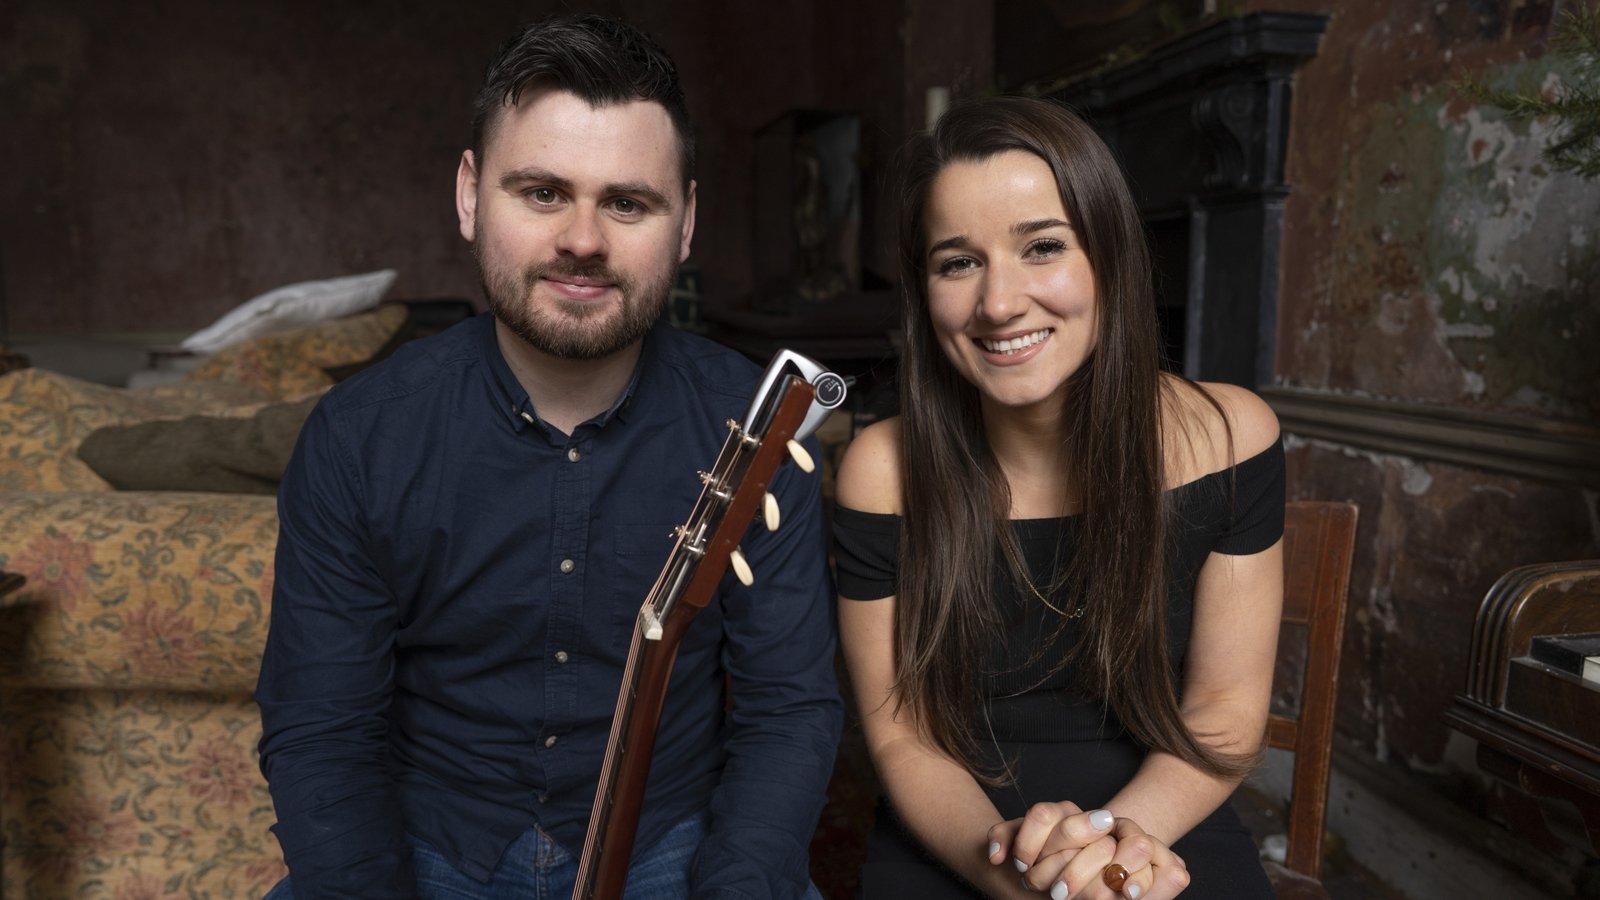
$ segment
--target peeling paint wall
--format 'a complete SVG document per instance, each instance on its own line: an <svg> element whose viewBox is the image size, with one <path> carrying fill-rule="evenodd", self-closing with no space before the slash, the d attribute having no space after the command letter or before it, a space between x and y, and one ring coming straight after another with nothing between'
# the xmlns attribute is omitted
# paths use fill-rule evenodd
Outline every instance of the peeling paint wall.
<svg viewBox="0 0 1600 900"><path fill-rule="evenodd" d="M1547 169L1540 152L1556 128L1548 123L1511 122L1499 110L1466 105L1448 85L1412 89L1369 110L1367 130L1353 143L1342 185L1338 264L1322 287L1330 303L1297 323L1282 348L1283 372L1305 385L1581 422L1600 422L1600 356L1592 351L1600 340L1600 279L1600 248L1589 237L1600 214L1600 187ZM1496 86L1551 89L1564 80L1546 58L1500 68ZM1309 334L1321 345L1348 340L1360 350L1302 370L1295 358L1310 350Z"/></svg>
<svg viewBox="0 0 1600 900"><path fill-rule="evenodd" d="M1575 69L1546 53L1552 20L1567 3L1505 1L1357 3L1254 3L1250 6L1332 14L1320 51L1296 76L1289 157L1277 362L1278 383L1317 393L1368 396L1468 413L1509 414L1549 428L1595 427L1600 421L1600 184L1551 171L1540 156L1554 124L1520 122L1463 98L1451 83L1475 75L1496 87L1551 91L1571 82ZM1501 790L1479 772L1470 748L1441 716L1466 682L1472 624L1484 594L1503 572L1524 564L1600 556L1600 499L1592 490L1289 436L1291 496L1355 500L1362 509L1339 696L1338 731L1343 744L1374 765L1405 774L1417 790L1493 818Z"/></svg>
<svg viewBox="0 0 1600 900"><path fill-rule="evenodd" d="M1306 66L1297 82L1289 177L1297 192L1288 209L1278 371L1291 385L1591 424L1600 419L1600 251L1600 184L1550 171L1540 156L1553 124L1514 122L1499 111L1466 102L1450 82L1465 75L1482 75L1492 86L1553 91L1572 77L1571 65L1542 54L1550 13L1523 4L1414 3L1337 5L1319 57ZM1487 23L1475 33L1451 16ZM1502 7L1498 16L1480 10Z"/></svg>

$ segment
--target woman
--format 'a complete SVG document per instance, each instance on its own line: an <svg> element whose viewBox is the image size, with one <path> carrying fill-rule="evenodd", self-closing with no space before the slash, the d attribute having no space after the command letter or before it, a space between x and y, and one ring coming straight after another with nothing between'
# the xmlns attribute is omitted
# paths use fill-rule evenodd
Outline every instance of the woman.
<svg viewBox="0 0 1600 900"><path fill-rule="evenodd" d="M905 344L901 376L902 416L866 428L849 449L838 474L835 522L842 640L867 740L890 802L873 831L862 875L865 897L967 895L1144 898L1266 898L1272 896L1249 836L1224 802L1258 755L1266 719L1282 591L1283 456L1272 411L1247 390L1162 374L1148 251L1128 188L1106 147L1079 119L1048 101L1003 97L955 107L908 151L901 220Z"/></svg>

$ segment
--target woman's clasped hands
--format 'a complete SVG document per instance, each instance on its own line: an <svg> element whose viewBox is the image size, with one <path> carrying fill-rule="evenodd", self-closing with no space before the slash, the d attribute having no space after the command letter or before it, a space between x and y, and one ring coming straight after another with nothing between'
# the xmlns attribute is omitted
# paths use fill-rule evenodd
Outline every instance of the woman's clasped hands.
<svg viewBox="0 0 1600 900"><path fill-rule="evenodd" d="M1110 900L1117 897L1132 900L1168 900L1178 895L1189 883L1189 874L1182 859L1131 819L1115 817L1108 809L1085 811L1072 802L1035 803L1022 818L1000 822L989 831L988 861L995 865L1013 864L1021 874L1023 886L1033 892L1047 892L1053 900Z"/></svg>

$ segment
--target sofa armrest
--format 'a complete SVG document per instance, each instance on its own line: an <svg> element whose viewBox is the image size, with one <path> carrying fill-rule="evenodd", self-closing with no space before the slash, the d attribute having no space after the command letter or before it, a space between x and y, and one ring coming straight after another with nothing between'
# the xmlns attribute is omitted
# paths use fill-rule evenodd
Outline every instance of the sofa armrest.
<svg viewBox="0 0 1600 900"><path fill-rule="evenodd" d="M0 568L26 575L24 589L0 600L0 680L12 686L64 689L160 689L221 693L252 692L266 635L278 521L272 496L174 492L17 493L0 493Z"/></svg>
<svg viewBox="0 0 1600 900"><path fill-rule="evenodd" d="M97 491L110 489L107 483L75 455L78 447L89 434L102 427L196 415L250 415L272 397L248 385L217 383L183 383L136 391L94 384L46 370L24 369L0 376L0 493L35 491Z"/></svg>

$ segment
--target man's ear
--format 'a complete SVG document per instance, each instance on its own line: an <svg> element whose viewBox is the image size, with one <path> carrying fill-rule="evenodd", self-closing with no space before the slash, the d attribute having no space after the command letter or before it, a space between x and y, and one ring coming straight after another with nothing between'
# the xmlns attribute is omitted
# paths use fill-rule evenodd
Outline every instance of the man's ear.
<svg viewBox="0 0 1600 900"><path fill-rule="evenodd" d="M680 250L680 264L689 258L691 247L691 241L694 230L696 205L696 189L697 185L694 180L690 180L686 194L685 207L681 237Z"/></svg>
<svg viewBox="0 0 1600 900"><path fill-rule="evenodd" d="M473 151L467 149L462 155L458 168L455 197L460 233L469 242L475 241L475 221L477 201L478 174Z"/></svg>

